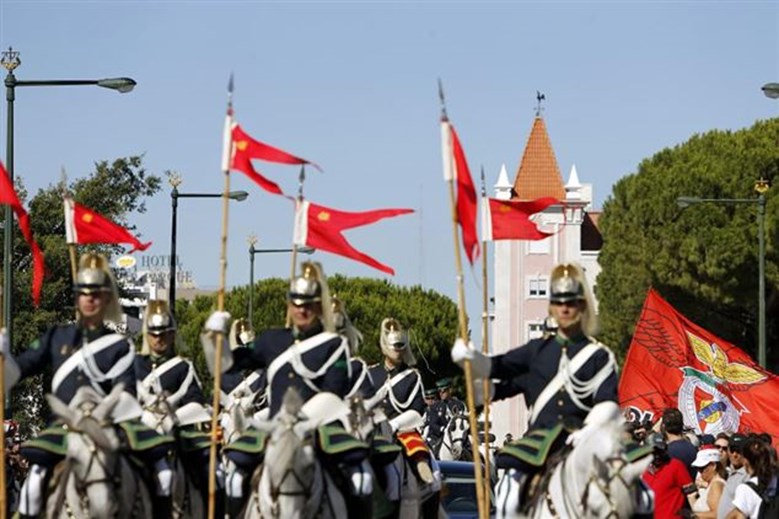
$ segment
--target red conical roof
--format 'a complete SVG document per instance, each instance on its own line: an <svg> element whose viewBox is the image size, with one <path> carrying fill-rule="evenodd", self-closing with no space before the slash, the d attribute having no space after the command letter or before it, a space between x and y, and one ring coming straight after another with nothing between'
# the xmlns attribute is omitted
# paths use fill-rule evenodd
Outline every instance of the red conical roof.
<svg viewBox="0 0 779 519"><path fill-rule="evenodd" d="M565 200L565 189L553 149L542 117L536 116L513 184L514 199L528 201L543 197L553 197L559 200Z"/></svg>

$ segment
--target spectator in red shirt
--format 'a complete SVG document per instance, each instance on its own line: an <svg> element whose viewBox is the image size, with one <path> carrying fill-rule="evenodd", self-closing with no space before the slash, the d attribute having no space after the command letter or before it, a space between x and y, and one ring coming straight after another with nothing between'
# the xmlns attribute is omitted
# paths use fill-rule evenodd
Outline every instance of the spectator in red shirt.
<svg viewBox="0 0 779 519"><path fill-rule="evenodd" d="M654 459L641 478L653 491L655 495L655 509L654 518L659 519L672 519L680 516L680 511L688 506L686 495L695 491L695 485L684 463L677 459L669 456L666 441L660 433L655 433L648 439L648 443L654 447Z"/></svg>

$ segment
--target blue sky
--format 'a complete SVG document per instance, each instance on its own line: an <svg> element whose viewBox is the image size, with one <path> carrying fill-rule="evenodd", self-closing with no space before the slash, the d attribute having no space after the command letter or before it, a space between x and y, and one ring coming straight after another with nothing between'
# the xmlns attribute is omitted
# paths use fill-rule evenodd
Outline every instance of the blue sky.
<svg viewBox="0 0 779 519"><path fill-rule="evenodd" d="M234 105L237 119L252 136L319 163L326 173L310 172L305 191L311 201L345 210L411 206L418 212L347 233L352 244L397 269L396 284L417 284L456 296L447 188L442 180L436 78L444 80L450 118L457 127L474 175L483 164L491 186L503 162L514 176L534 117L536 89L547 95L543 114L564 178L574 163L582 181L594 184L597 207L609 196L613 182L634 171L641 160L709 129L738 129L779 114L779 103L763 96L759 86L779 79L779 2L197 2L0 1L0 47L20 50L23 64L16 70L17 79L65 79L131 76L139 85L126 96L91 87L18 88L15 106L15 170L32 192L58 180L63 166L71 178L87 175L95 161L143 153L149 172L178 171L184 178L181 192L219 192L222 188L220 155L228 76L235 73ZM232 188L250 191L249 201L231 205L227 281L231 286L248 282L247 235L257 234L260 248L289 247L293 233L290 203L262 192L239 173L232 176ZM220 203L210 200L180 200L178 252L200 286L217 286L219 270ZM149 203L147 213L134 219L144 239L155 242L148 254L169 254L170 200L167 188ZM382 272L324 253L315 254L330 273L384 278ZM256 278L289 275L289 258L285 255L256 255ZM289 192L296 191L297 168L257 164L257 168ZM469 272L466 277L468 307L476 319L481 299L477 278ZM6 107L2 102L0 134L4 159Z"/></svg>

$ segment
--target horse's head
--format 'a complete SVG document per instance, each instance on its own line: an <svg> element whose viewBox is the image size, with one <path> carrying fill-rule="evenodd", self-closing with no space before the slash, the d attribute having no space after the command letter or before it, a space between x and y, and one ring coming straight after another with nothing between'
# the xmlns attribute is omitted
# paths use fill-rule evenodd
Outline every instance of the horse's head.
<svg viewBox="0 0 779 519"><path fill-rule="evenodd" d="M469 444L469 424L468 417L461 413L456 413L451 416L445 428L444 434L445 442L449 444L452 455L454 460L460 460Z"/></svg>
<svg viewBox="0 0 779 519"><path fill-rule="evenodd" d="M579 483L579 488L585 488L579 501L587 516L605 518L630 517L639 505L638 501L642 490L640 478L651 460L651 455L630 463L625 456L624 419L616 404L610 403L600 410L603 414L597 426L589 426L571 454L576 474L586 475L584 481Z"/></svg>
<svg viewBox="0 0 779 519"><path fill-rule="evenodd" d="M73 479L82 504L83 511L89 517L99 518L106 517L114 517L118 511L118 504L115 498L118 479L119 441L111 423L110 415L124 387L119 383L105 399L88 387L80 388L69 407L52 395L46 395L52 410L68 427L67 450L66 459L67 469Z"/></svg>
<svg viewBox="0 0 779 519"><path fill-rule="evenodd" d="M297 392L291 387L285 394L281 410L269 425L270 437L266 448L264 466L261 482L261 499L260 506L263 516L272 517L310 517L316 511L310 508L318 506L321 489L321 479L316 476L320 469L316 461L314 445L314 430L317 424L305 418L301 413L302 402Z"/></svg>

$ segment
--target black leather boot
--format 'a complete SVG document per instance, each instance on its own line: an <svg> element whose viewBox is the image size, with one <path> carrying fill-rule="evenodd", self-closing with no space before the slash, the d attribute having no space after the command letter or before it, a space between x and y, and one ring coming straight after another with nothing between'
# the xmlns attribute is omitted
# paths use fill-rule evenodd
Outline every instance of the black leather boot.
<svg viewBox="0 0 779 519"><path fill-rule="evenodd" d="M243 511L244 507L244 498L226 497L226 507L227 516L231 519L241 519L244 515Z"/></svg>
<svg viewBox="0 0 779 519"><path fill-rule="evenodd" d="M153 519L170 519L172 516L172 496L154 496L152 500L153 512Z"/></svg>

